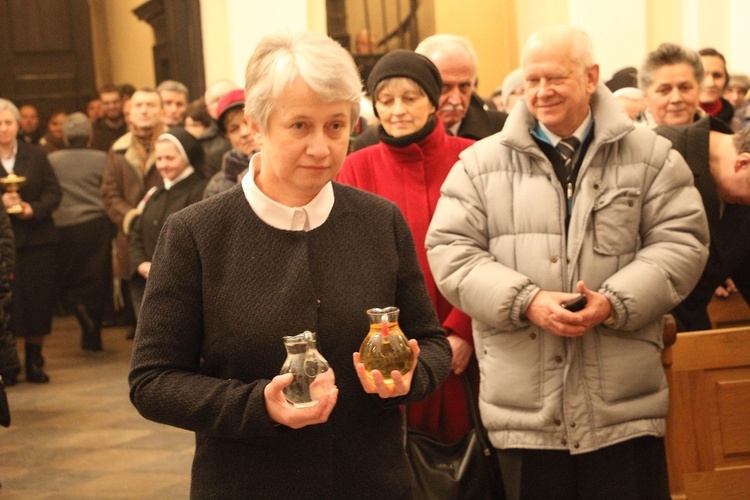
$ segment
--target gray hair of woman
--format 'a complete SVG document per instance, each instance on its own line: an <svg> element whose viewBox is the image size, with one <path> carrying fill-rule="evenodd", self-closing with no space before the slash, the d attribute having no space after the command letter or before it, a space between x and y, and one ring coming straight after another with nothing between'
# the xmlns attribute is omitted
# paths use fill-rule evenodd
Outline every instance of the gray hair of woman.
<svg viewBox="0 0 750 500"><path fill-rule="evenodd" d="M359 116L360 100L363 94L360 76L352 57L349 52L328 36L313 32L283 33L266 36L260 40L247 65L245 91L245 113L252 118L262 130L266 130L269 118L277 105L279 97L287 87L299 79L305 82L323 102L346 101L351 103L352 111L351 118L353 126Z"/></svg>
<svg viewBox="0 0 750 500"><path fill-rule="evenodd" d="M692 67L695 78L698 85L703 81L705 75L703 65L699 54L695 51L674 43L663 43L655 50L647 54L645 59L639 72L639 81L641 90L646 91L653 81L652 75L654 70L661 68L662 66L673 65L684 63Z"/></svg>
<svg viewBox="0 0 750 500"><path fill-rule="evenodd" d="M7 110L11 112L15 119L17 123L20 123L20 112L18 108L14 103L7 99L0 98L0 111L4 111Z"/></svg>

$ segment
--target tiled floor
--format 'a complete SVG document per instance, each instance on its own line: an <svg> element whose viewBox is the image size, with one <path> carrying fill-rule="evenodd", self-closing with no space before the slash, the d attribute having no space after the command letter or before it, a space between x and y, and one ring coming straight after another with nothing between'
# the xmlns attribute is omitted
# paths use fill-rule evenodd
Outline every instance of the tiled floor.
<svg viewBox="0 0 750 500"><path fill-rule="evenodd" d="M190 468L194 447L193 433L151 422L140 416L129 401L127 379L132 341L125 341L125 328L106 328L103 333L104 351L97 354L80 350L80 332L73 316L55 319L53 332L44 346L45 369L51 378L50 384L30 384L20 379L18 385L8 388L12 420L10 428L0 428L0 499L101 499L114 498L164 499L188 497Z"/></svg>

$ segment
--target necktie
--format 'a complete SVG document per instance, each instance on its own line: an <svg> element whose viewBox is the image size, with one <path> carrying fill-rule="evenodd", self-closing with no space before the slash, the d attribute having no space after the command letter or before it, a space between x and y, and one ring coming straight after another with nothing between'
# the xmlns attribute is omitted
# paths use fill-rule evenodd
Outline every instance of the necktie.
<svg viewBox="0 0 750 500"><path fill-rule="evenodd" d="M570 136L559 141L559 142L556 148L564 161L564 165L566 176L569 180L572 172L573 162L573 158L577 150L580 145L580 141L574 136Z"/></svg>

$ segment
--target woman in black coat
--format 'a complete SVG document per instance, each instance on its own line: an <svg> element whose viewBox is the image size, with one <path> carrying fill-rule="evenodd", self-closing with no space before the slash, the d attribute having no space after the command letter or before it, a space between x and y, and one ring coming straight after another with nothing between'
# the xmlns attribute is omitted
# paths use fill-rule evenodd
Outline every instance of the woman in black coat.
<svg viewBox="0 0 750 500"><path fill-rule="evenodd" d="M13 326L15 335L25 339L26 370L26 381L38 383L48 382L49 378L43 370L44 359L41 354L44 337L51 332L52 317L56 302L55 291L55 257L58 235L51 214L60 203L62 196L60 186L44 150L17 140L20 114L16 106L8 100L0 99L0 158L2 165L0 176L5 177L11 172L26 178L25 182L18 192L3 192L3 204L11 215L11 221L16 247L16 263L13 285Z"/></svg>
<svg viewBox="0 0 750 500"><path fill-rule="evenodd" d="M351 128L359 113L361 81L352 57L336 42L320 33L267 36L260 41L247 67L246 115L261 146L241 184L172 215L165 223L156 248L137 329L130 370L131 400L144 417L196 432L196 447L192 470L191 497L232 499L345 498L409 499L412 475L403 448L403 423L399 406L420 401L442 384L450 368L451 350L433 310L408 226L396 204L369 193L332 182L346 156ZM413 366L407 373L391 372L391 384L375 369L369 379L357 351L369 328L366 309L393 305L400 308L399 322L413 350ZM283 337L314 330L319 351L330 363L325 382L335 371L335 386L319 391L314 406L296 407L285 400L284 389L293 383L293 374L278 375L286 356Z"/></svg>
<svg viewBox="0 0 750 500"><path fill-rule="evenodd" d="M143 212L134 220L129 236L129 253L132 276L130 286L136 319L139 315L142 298L159 234L167 217L191 204L201 201L207 181L196 168L203 163L203 151L199 142L182 127L174 127L167 133L160 135L155 144L156 167L163 179L163 186L152 188L147 194L140 208Z"/></svg>

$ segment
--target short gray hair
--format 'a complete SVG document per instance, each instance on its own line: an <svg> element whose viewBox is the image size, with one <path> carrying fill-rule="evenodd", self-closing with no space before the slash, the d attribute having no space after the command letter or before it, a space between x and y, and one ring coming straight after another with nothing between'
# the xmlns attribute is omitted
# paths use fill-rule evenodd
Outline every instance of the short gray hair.
<svg viewBox="0 0 750 500"><path fill-rule="evenodd" d="M522 66L524 66L530 50L536 42L547 41L554 41L558 43L562 41L570 42L570 55L572 60L577 62L582 69L589 68L595 64L595 59L593 45L592 41L588 33L579 28L568 26L559 25L545 28L531 35L527 40L522 53Z"/></svg>
<svg viewBox="0 0 750 500"><path fill-rule="evenodd" d="M86 140L91 136L92 130L91 122L85 114L81 112L76 112L66 116L62 124L62 130L64 135L70 142Z"/></svg>
<svg viewBox="0 0 750 500"><path fill-rule="evenodd" d="M156 92L160 94L164 91L170 91L184 94L186 98L186 101L189 100L189 91L187 87L182 83L178 81L172 80L164 80L156 87Z"/></svg>
<svg viewBox="0 0 750 500"><path fill-rule="evenodd" d="M456 48L465 52L473 65L474 71L474 80L477 77L479 66L478 58L475 50L469 39L457 35L449 34L436 34L426 38L419 43L415 50L416 53L423 55L433 61L431 55L441 50L455 50Z"/></svg>
<svg viewBox="0 0 750 500"><path fill-rule="evenodd" d="M15 119L17 123L20 123L20 112L18 108L14 103L7 99L0 98L0 111L4 111L6 110L11 112Z"/></svg>
<svg viewBox="0 0 750 500"><path fill-rule="evenodd" d="M700 55L695 51L678 44L672 43L663 43L655 50L647 54L642 64L641 70L639 72L639 84L642 90L646 91L653 82L653 72L658 69L664 66L669 66L684 63L692 67L697 86L700 85L704 78L705 74Z"/></svg>
<svg viewBox="0 0 750 500"><path fill-rule="evenodd" d="M245 87L245 112L263 130L267 129L268 120L276 105L279 97L287 87L299 78L307 84L323 101L330 102L342 100L351 102L352 108L352 127L359 116L360 101L363 95L362 84L359 73L350 53L328 36L313 32L283 33L266 36L260 40L247 65Z"/></svg>

